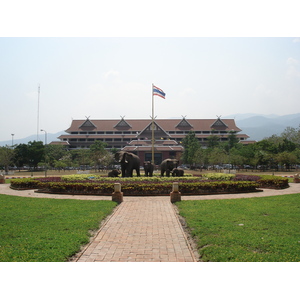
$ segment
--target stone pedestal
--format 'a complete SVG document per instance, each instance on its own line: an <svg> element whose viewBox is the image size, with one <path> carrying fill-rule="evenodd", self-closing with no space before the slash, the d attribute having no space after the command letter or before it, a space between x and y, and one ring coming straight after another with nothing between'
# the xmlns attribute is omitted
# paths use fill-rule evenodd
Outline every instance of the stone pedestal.
<svg viewBox="0 0 300 300"><path fill-rule="evenodd" d="M170 199L172 203L179 201L181 201L181 192L180 194L179 189L178 182L174 182L173 184L172 191L170 194Z"/></svg>
<svg viewBox="0 0 300 300"><path fill-rule="evenodd" d="M123 201L123 193L121 191L121 184L119 183L115 183L114 186L114 192L112 194L112 201L114 201L118 203L124 202Z"/></svg>

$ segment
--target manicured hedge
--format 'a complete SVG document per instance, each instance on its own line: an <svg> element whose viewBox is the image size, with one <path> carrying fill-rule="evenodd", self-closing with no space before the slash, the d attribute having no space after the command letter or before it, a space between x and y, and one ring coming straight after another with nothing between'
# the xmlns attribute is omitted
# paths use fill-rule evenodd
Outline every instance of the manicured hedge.
<svg viewBox="0 0 300 300"><path fill-rule="evenodd" d="M288 178L279 177L279 176L266 175L262 175L260 179L258 181L259 186L262 188L268 188L279 189L283 189L289 187L288 180Z"/></svg>
<svg viewBox="0 0 300 300"><path fill-rule="evenodd" d="M242 175L230 176L229 180L223 180L224 176L219 176L220 180L210 180L199 177L158 177L154 178L144 177L122 178L102 178L91 176L82 178L79 176L69 178L68 176L58 177L16 179L11 180L11 187L15 189L37 189L41 192L56 193L100 195L111 195L114 190L114 183L117 182L121 183L121 189L124 195L169 195L172 190L172 183L176 181L179 183L179 191L184 195L228 193L255 192L259 188L284 188L288 187L288 179L275 176L254 176Z"/></svg>

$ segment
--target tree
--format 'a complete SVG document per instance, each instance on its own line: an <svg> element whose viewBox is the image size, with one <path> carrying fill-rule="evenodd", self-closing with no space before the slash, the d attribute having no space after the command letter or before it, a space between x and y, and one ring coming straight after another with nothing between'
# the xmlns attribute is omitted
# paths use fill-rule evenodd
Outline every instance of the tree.
<svg viewBox="0 0 300 300"><path fill-rule="evenodd" d="M189 131L189 132L182 141L182 144L184 148L183 157L182 155L183 162L194 166L199 160L200 149L201 147L200 143L196 137L194 131Z"/></svg>
<svg viewBox="0 0 300 300"><path fill-rule="evenodd" d="M35 169L37 168L38 164L39 163L43 161L45 156L45 147L41 141L35 141L31 142L31 140L28 144L28 157L30 166L34 168Z"/></svg>
<svg viewBox="0 0 300 300"><path fill-rule="evenodd" d="M61 160L67 153L66 147L62 145L46 145L47 158L47 162L49 163L51 167L55 167L56 162Z"/></svg>
<svg viewBox="0 0 300 300"><path fill-rule="evenodd" d="M4 146L6 147L0 147L0 165L2 165L4 167L6 175L7 174L8 174L9 167L12 163L13 161L13 157L14 153L12 148L8 146Z"/></svg>
<svg viewBox="0 0 300 300"><path fill-rule="evenodd" d="M214 148L219 146L220 145L220 141L218 136L212 135L208 137L207 140L208 144L207 142L207 147L210 148Z"/></svg>
<svg viewBox="0 0 300 300"><path fill-rule="evenodd" d="M229 131L228 138L228 142L224 144L224 147L228 153L234 148L238 145L239 141L239 140L236 135L236 132L234 131Z"/></svg>
<svg viewBox="0 0 300 300"><path fill-rule="evenodd" d="M281 135L281 137L282 137L290 141L299 145L300 143L300 125L297 127L299 128L287 127Z"/></svg>
<svg viewBox="0 0 300 300"><path fill-rule="evenodd" d="M89 149L82 149L78 150L74 150L70 151L71 156L73 163L73 165L78 167L81 166L86 166L91 164L92 163L91 158L91 154Z"/></svg>
<svg viewBox="0 0 300 300"><path fill-rule="evenodd" d="M244 164L245 164L246 159L245 158L241 153L240 149L236 148L234 148L230 151L229 164L236 166L240 166Z"/></svg>
<svg viewBox="0 0 300 300"><path fill-rule="evenodd" d="M19 169L20 172L20 168L21 168L25 165L29 163L29 158L28 145L26 144L18 144L14 149L14 157L13 159L15 164Z"/></svg>
<svg viewBox="0 0 300 300"><path fill-rule="evenodd" d="M100 169L100 165L102 164L102 161L107 154L107 150L104 148L108 145L107 144L101 141L95 141L95 143L90 146L91 157L93 162L95 166L95 171L97 166L97 169Z"/></svg>
<svg viewBox="0 0 300 300"><path fill-rule="evenodd" d="M208 162L209 164L214 166L215 165L219 165L223 164L227 159L228 161L228 156L225 152L224 149L222 149L218 147L211 149L207 149L208 151Z"/></svg>
<svg viewBox="0 0 300 300"><path fill-rule="evenodd" d="M279 164L287 170L290 169L290 166L297 163L297 157L295 153L291 153L291 152L284 151L276 155L276 159L278 163Z"/></svg>

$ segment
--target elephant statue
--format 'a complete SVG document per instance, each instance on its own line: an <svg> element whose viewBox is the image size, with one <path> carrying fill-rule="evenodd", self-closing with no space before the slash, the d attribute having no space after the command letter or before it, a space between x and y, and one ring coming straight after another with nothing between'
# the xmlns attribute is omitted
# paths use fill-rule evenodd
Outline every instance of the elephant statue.
<svg viewBox="0 0 300 300"><path fill-rule="evenodd" d="M119 175L120 173L121 175L121 171L116 169L114 169L109 172L108 173L108 177L118 177Z"/></svg>
<svg viewBox="0 0 300 300"><path fill-rule="evenodd" d="M180 177L184 176L184 170L180 168L174 168L171 173L172 173L172 176L176 177Z"/></svg>
<svg viewBox="0 0 300 300"><path fill-rule="evenodd" d="M119 161L121 165L122 177L132 177L133 175L133 170L136 170L136 173L139 178L140 174L140 160L138 156L132 153L125 151L120 151L115 154L115 158L118 163Z"/></svg>
<svg viewBox="0 0 300 300"><path fill-rule="evenodd" d="M165 171L168 178L170 175L170 173L173 169L178 167L179 161L175 159L166 159L162 161L161 166L161 175L163 178Z"/></svg>
<svg viewBox="0 0 300 300"><path fill-rule="evenodd" d="M154 163L153 165L150 161L146 161L145 160L144 165L145 176L148 177L148 176L151 177L153 176L154 167Z"/></svg>

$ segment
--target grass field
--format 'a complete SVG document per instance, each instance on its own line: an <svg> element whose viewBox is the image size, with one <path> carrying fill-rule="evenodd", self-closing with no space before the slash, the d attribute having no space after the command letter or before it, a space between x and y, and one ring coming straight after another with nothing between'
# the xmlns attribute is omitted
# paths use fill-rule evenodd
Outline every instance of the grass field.
<svg viewBox="0 0 300 300"><path fill-rule="evenodd" d="M29 198L13 196L0 195L0 262L61 262L65 261L80 250L80 246L89 243L90 231L99 228L100 223L105 217L111 213L116 204L114 201L86 201L63 199L57 199Z"/></svg>
<svg viewBox="0 0 300 300"><path fill-rule="evenodd" d="M227 262L300 262L300 194L282 196L238 199L222 200L188 201L183 201L176 203L180 213L185 219L193 237L196 239L199 253L202 261Z"/></svg>

